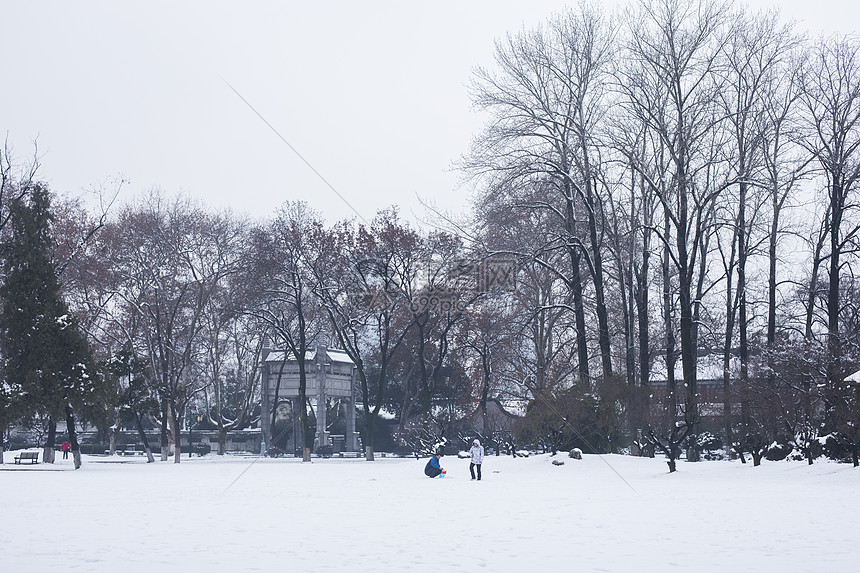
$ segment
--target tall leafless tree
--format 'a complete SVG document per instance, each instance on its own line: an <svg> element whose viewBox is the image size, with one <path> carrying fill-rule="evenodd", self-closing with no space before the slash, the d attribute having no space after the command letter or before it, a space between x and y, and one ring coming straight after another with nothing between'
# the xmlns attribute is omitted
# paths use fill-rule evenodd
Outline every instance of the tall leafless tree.
<svg viewBox="0 0 860 573"><path fill-rule="evenodd" d="M830 351L837 358L840 354L840 281L844 265L850 262L845 257L851 250L850 246L860 230L860 224L854 219L858 208L856 188L860 174L860 42L855 36L820 39L814 47L806 72L802 77L803 99L808 116L809 137L807 145L818 161L826 179L827 215L827 230L829 241L827 302L826 307L828 343ZM841 367L838 358L829 377L830 385L838 384Z"/></svg>
<svg viewBox="0 0 860 573"><path fill-rule="evenodd" d="M628 65L620 71L621 86L627 106L660 138L671 165L668 182L649 180L649 184L661 202L665 223L659 234L667 256L677 274L680 318L680 350L685 390L685 422L695 435L699 419L697 379L697 326L694 317L702 282L696 279L704 270L703 248L712 230L708 225L714 202L722 189L711 171L714 167L715 130L721 119L716 104L721 87L718 73L724 39L723 28L728 5L700 1L644 0L637 10L628 12L627 22L630 38L626 51ZM641 165L634 165L642 175L648 177L652 171Z"/></svg>
<svg viewBox="0 0 860 573"><path fill-rule="evenodd" d="M496 46L496 71L477 68L473 92L474 104L493 113L494 121L479 138L467 164L473 172L487 176L492 181L491 194L508 194L508 202L515 210L545 209L560 219L558 242L567 251L569 267L561 273L571 292L577 335L578 372L581 379L590 380L589 357L585 310L583 265L592 278L603 376L611 376L613 369L603 270L605 253L600 229L603 223L599 171L601 141L599 132L609 101L608 82L615 44L613 26L596 5L581 3L577 9L565 12L551 20L545 28L509 36ZM543 189L540 195L519 196L519 189Z"/></svg>

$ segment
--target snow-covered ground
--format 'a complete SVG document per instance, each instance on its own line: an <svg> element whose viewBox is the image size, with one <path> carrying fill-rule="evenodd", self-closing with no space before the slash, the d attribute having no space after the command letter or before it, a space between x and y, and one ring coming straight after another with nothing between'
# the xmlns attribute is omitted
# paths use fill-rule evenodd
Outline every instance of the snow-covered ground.
<svg viewBox="0 0 860 573"><path fill-rule="evenodd" d="M72 471L71 459L33 466L13 466L14 452L7 452L1 471L0 570L7 572L66 570L91 572L184 571L610 571L625 572L709 571L845 572L858 570L857 518L860 507L860 472L849 465L821 462L810 467L800 462L767 463L759 468L734 462L680 463L678 472L670 475L663 460L617 456L584 456L582 462L559 456L566 464L554 467L549 456L485 458L483 482L469 481L468 460L442 458L449 477L431 480L423 476L424 460L387 458L368 463L358 459L320 459L303 465L300 460L213 456L147 464L140 458L85 457L82 470Z"/></svg>

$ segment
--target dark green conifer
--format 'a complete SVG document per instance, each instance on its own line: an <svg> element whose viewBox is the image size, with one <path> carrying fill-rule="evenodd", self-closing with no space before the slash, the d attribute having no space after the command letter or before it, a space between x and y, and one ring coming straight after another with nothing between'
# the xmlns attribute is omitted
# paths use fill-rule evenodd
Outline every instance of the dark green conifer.
<svg viewBox="0 0 860 573"><path fill-rule="evenodd" d="M44 186L35 185L27 197L14 200L10 205L10 227L0 246L2 253L4 279L0 289L0 346L7 385L20 388L19 405L26 415L43 415L54 425L57 420L65 418L76 467L80 467L80 454L76 436L74 412L80 409L94 386L95 369L86 339L62 297L56 266L52 256L54 248L51 230L50 193ZM44 455L46 461L53 461L53 436L49 436Z"/></svg>

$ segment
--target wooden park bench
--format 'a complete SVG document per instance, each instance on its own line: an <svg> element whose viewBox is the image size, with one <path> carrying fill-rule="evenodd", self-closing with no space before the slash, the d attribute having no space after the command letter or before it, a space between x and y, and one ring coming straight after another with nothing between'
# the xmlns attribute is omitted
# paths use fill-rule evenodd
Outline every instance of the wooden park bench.
<svg viewBox="0 0 860 573"><path fill-rule="evenodd" d="M30 460L30 464L38 463L39 452L23 452L14 457L14 464L20 464L24 460Z"/></svg>

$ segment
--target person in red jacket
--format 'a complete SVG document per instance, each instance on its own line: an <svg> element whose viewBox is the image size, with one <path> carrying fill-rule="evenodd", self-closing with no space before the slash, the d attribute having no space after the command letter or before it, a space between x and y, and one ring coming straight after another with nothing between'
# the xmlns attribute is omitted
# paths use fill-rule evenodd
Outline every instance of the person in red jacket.
<svg viewBox="0 0 860 573"><path fill-rule="evenodd" d="M70 443L67 441L62 443L61 448L62 453L63 451L63 459L68 459L68 455L71 448Z"/></svg>

